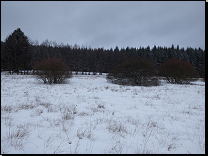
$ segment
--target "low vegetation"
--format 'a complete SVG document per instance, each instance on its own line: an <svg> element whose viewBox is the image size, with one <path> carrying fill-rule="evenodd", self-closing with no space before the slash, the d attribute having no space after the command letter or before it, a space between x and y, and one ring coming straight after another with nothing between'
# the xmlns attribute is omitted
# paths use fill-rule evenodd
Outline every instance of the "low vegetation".
<svg viewBox="0 0 208 156"><path fill-rule="evenodd" d="M152 62L147 60L148 59L141 58L139 59L133 59L123 62L121 65L114 69L107 75L107 79L111 81L110 82L123 85L129 85L148 86L152 86L159 85L159 82L157 76L156 78L157 73L153 63Z"/></svg>
<svg viewBox="0 0 208 156"><path fill-rule="evenodd" d="M37 75L37 78L43 80L44 83L48 83L50 84L55 83L53 84L61 83L65 80L63 79L70 78L71 76L71 71L70 67L61 60L62 59L56 58L49 58L51 59L43 60L41 61L34 66L33 71L34 69L34 74Z"/></svg>
<svg viewBox="0 0 208 156"><path fill-rule="evenodd" d="M75 75L69 84L59 85L48 85L40 84L35 80L33 76L21 75L2 75L1 80L1 153L6 154L13 154L17 153L22 154L82 154L91 154L95 153L104 154L175 154L179 153L184 154L205 154L205 83L200 81L194 82L193 85L176 85L165 83L157 87L130 86L107 83L105 79L105 74L101 75Z"/></svg>
<svg viewBox="0 0 208 156"><path fill-rule="evenodd" d="M199 78L199 74L198 73L194 67L193 65L188 62L184 60L173 58L174 59L170 59L163 64L161 66L159 70L159 75L165 77L165 78L169 83L178 84L189 84L191 80L192 81L196 80L196 78Z"/></svg>

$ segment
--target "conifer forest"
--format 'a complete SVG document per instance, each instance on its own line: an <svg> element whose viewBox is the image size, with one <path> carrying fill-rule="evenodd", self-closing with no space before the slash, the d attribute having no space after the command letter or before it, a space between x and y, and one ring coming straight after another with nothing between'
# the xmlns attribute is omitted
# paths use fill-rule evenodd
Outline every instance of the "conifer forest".
<svg viewBox="0 0 208 156"><path fill-rule="evenodd" d="M56 41L50 41L47 39L39 44L37 40L35 42L30 40L24 33L19 27L12 33L7 37L5 41L1 41L1 70L10 70L18 72L20 70L31 70L35 64L42 60L52 58L59 58L65 62L75 73L81 72L83 74L89 74L90 72L102 74L103 73L107 73L119 65L123 62L129 60L133 58L138 58L145 57L153 63L157 70L161 65L161 64L172 58L182 59L187 61L193 65L198 72L201 77L205 78L205 50L203 50L199 47L195 48L189 47L186 48L173 45L173 43L171 47L163 47L154 45L152 49L150 46L145 47L137 46L140 48L129 47L123 48L125 47L120 48L117 46L114 48L106 49L102 48L104 47L96 48L81 46L76 44L72 46L68 44L66 45L62 44L57 44Z"/></svg>

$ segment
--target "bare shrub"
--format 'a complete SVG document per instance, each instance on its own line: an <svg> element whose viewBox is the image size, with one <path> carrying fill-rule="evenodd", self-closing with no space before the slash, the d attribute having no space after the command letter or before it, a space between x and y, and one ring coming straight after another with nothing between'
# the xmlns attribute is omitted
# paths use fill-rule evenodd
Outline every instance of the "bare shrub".
<svg viewBox="0 0 208 156"><path fill-rule="evenodd" d="M139 58L141 59L132 59L124 62L119 66L111 71L109 73L106 78L111 82L114 83L124 85L130 85L149 86L155 86L159 85L159 82L157 76L156 78L156 73L157 73L153 63L150 61L144 58Z"/></svg>
<svg viewBox="0 0 208 156"><path fill-rule="evenodd" d="M71 76L71 70L69 66L60 59L58 58L51 58L47 60L43 60L36 64L33 69L33 74L37 75L37 78L43 80L44 83L48 83L50 84L54 83L54 84L58 83L62 83L66 78L70 78Z"/></svg>
<svg viewBox="0 0 208 156"><path fill-rule="evenodd" d="M159 75L165 77L166 79L169 83L178 84L189 84L191 80L192 81L197 80L195 79L199 77L199 75L198 73L192 64L184 60L173 58L174 59L170 59L163 64L161 66L159 70Z"/></svg>

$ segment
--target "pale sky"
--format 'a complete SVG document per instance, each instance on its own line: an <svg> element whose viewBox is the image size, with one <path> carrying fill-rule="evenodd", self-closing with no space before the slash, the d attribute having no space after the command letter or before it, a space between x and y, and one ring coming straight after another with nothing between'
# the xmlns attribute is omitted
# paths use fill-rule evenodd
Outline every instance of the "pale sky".
<svg viewBox="0 0 208 156"><path fill-rule="evenodd" d="M38 40L39 44L47 39L50 41L55 41L59 44L61 43L72 45L76 44L94 48L103 47L106 49L115 48L117 45L119 48L134 47L138 48L150 46L152 49L153 45L170 47L172 45L186 48L188 47L205 49L205 1L1 1L1 40L4 41L8 35L18 28L22 30L27 37L34 41Z"/></svg>

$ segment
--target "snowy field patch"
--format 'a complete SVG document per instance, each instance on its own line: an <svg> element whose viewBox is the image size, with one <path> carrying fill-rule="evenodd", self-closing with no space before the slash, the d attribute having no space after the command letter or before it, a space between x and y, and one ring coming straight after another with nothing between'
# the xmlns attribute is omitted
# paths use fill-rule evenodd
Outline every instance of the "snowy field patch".
<svg viewBox="0 0 208 156"><path fill-rule="evenodd" d="M171 154L176 154L180 153L185 154L201 154L205 153L205 82L197 81L189 85L184 85L168 84L164 82L159 86L148 87L134 86L125 86L108 83L104 75L75 75L65 84L58 84L52 85L39 83L32 75L13 75L1 74L1 154L70 154L74 153L85 154L91 153L100 154L106 153L143 154L153 153L158 154L162 153Z"/></svg>

